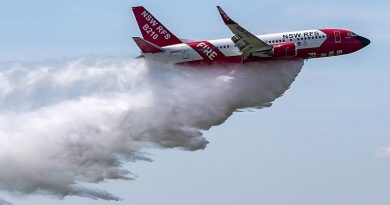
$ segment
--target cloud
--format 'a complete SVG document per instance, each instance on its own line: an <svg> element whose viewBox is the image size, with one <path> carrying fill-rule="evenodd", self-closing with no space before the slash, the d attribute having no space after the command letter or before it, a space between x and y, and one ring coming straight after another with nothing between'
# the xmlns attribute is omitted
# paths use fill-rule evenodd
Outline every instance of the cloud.
<svg viewBox="0 0 390 205"><path fill-rule="evenodd" d="M376 152L376 156L379 157L390 157L390 147L381 147L383 148L379 148Z"/></svg>
<svg viewBox="0 0 390 205"><path fill-rule="evenodd" d="M1 198L0 199L0 205L13 205L11 203Z"/></svg>
<svg viewBox="0 0 390 205"><path fill-rule="evenodd" d="M191 68L163 65L138 59L106 59L100 60L81 59L62 63L40 64L9 64L0 66L0 163L3 167L0 171L0 188L19 194L45 194L62 198L66 196L76 196L110 200L121 200L107 191L83 187L82 184L95 184L109 179L118 180L132 180L136 177L123 167L123 163L141 160L152 161L143 150L147 148L176 148L191 151L204 149L209 142L203 137L203 132L213 126L221 124L237 109L267 107L287 90L298 74L303 64L302 60L289 60L241 65L219 66L204 68Z"/></svg>

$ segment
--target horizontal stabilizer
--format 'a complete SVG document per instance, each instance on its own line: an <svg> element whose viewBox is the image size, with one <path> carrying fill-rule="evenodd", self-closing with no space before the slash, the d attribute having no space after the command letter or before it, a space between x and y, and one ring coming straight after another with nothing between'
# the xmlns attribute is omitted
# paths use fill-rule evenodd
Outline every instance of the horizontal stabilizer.
<svg viewBox="0 0 390 205"><path fill-rule="evenodd" d="M139 37L133 37L133 39L140 49L141 49L142 53L158 53L163 51L164 50L160 47L154 44Z"/></svg>
<svg viewBox="0 0 390 205"><path fill-rule="evenodd" d="M183 43L192 42L196 41L197 40L188 39L180 38L180 39Z"/></svg>

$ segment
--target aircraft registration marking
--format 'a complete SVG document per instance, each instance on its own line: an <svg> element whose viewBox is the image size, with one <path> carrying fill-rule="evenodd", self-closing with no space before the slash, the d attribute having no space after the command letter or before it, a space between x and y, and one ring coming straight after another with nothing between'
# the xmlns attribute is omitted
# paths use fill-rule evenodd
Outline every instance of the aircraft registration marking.
<svg viewBox="0 0 390 205"><path fill-rule="evenodd" d="M166 40L167 40L171 38L171 35L164 26L163 26L150 14L145 10L141 14L142 17L147 21L142 28L143 28L144 31L154 39L158 39L161 34Z"/></svg>

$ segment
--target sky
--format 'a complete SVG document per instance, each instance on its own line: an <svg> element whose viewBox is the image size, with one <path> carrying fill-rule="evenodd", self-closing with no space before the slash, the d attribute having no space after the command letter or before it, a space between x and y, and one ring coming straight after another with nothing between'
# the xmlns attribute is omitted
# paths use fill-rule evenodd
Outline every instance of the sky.
<svg viewBox="0 0 390 205"><path fill-rule="evenodd" d="M293 1L257 1L253 0L231 1L200 0L196 1L114 1L58 0L15 1L0 0L0 62L30 62L57 61L87 56L98 57L135 57L140 53L130 37L141 35L130 10L131 6L143 5L177 36L189 39L215 39L228 37L232 34L224 25L214 6L219 5L235 20L248 30L256 34L320 28L344 28L371 39L371 45L351 55L306 61L302 71L290 89L269 108L247 112L236 113L223 124L205 132L205 136L210 143L205 150L194 152L178 150L147 150L153 154L154 162L139 162L126 164L139 178L131 182L109 181L98 186L122 197L124 201L114 202L76 197L67 197L62 200L52 197L31 195L27 196L14 195L4 191L0 192L0 197L15 204L135 204L139 205L156 204L254 204L293 205L297 204L338 205L352 204L357 205L387 205L390 201L390 155L386 149L390 144L390 88L388 60L386 54L390 45L390 2L386 1Z"/></svg>

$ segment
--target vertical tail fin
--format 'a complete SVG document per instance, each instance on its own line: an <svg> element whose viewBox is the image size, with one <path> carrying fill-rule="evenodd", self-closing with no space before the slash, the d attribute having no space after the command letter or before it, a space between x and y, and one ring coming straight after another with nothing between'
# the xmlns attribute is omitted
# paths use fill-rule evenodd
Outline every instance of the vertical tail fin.
<svg viewBox="0 0 390 205"><path fill-rule="evenodd" d="M179 44L183 42L173 34L163 25L150 13L143 7L141 6L137 6L139 7L133 7L132 9L143 37L145 40L150 42L158 46L162 47L175 44Z"/></svg>

